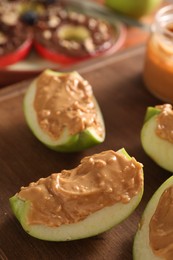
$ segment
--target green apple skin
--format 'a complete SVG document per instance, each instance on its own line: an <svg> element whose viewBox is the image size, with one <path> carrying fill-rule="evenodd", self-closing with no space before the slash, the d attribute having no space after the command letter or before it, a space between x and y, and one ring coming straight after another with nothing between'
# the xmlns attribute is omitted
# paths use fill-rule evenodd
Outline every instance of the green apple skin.
<svg viewBox="0 0 173 260"><path fill-rule="evenodd" d="M148 107L145 115L144 122L144 123L148 121L148 120L154 116L159 114L161 111L161 110L155 107Z"/></svg>
<svg viewBox="0 0 173 260"><path fill-rule="evenodd" d="M42 240L53 241L64 241L81 239L97 235L106 231L117 225L127 218L133 212L140 202L143 194L143 186L141 190L136 196L135 195L129 203L125 204L121 203L117 203L112 206L108 207L104 207L104 208L93 213L80 222L66 225L62 225L59 227L50 227L43 225L31 225L27 224L27 217L30 206L30 201L23 201L19 199L17 195L15 195L9 199L12 210L14 214L18 220L25 231L30 235L37 238ZM124 154L127 158L131 158L127 153L123 147L117 152Z"/></svg>
<svg viewBox="0 0 173 260"><path fill-rule="evenodd" d="M67 129L65 129L65 130L61 137L56 140L55 139L51 139L51 137L42 130L39 125L37 120L37 116L33 106L33 103L36 91L36 85L37 79L35 79L30 85L27 90L25 94L24 101L24 113L26 121L29 127L38 140L51 149L60 152L75 152L80 151L93 146L99 144L103 142L105 138L105 129L104 120L99 106L95 98L96 97L93 97L96 108L98 115L99 121L102 126L103 130L103 134L101 138L96 131L97 130L92 127L90 127L79 133L74 135L69 134ZM51 70L45 70L44 73L52 76L66 74L64 73L56 72ZM77 77L81 77L80 76L77 72L69 72L75 74L76 74Z"/></svg>
<svg viewBox="0 0 173 260"><path fill-rule="evenodd" d="M141 130L141 143L144 150L149 157L157 164L161 167L168 171L173 172L173 144L170 142L159 137L155 132L156 127L157 123L157 116L160 112L160 110L156 108L150 106L147 110L145 117L143 126Z"/></svg>
<svg viewBox="0 0 173 260"><path fill-rule="evenodd" d="M173 185L173 176L172 176L164 182L157 190L152 197L148 203L145 209L140 222L139 227L137 231L134 239L133 250L133 259L136 260L159 260L163 259L159 257L154 254L150 246L149 241L149 224L152 217L156 209L161 196L166 189Z"/></svg>
<svg viewBox="0 0 173 260"><path fill-rule="evenodd" d="M144 15L148 14L155 10L161 4L162 0L105 0L105 5L117 11L129 16L136 17L140 17Z"/></svg>

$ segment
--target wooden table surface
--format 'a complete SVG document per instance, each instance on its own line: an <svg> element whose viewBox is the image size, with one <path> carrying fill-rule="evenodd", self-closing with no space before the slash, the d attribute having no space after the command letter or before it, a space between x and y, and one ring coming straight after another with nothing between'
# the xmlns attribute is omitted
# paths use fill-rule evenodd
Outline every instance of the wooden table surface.
<svg viewBox="0 0 173 260"><path fill-rule="evenodd" d="M141 46L101 60L98 64L87 63L78 70L92 84L94 92L102 110L105 122L107 135L104 143L82 152L68 154L58 153L50 150L41 144L32 134L28 128L24 119L22 108L23 95L30 81L26 81L0 90L0 259L18 260L22 259L29 260L45 259L58 260L70 259L79 260L100 260L104 259L111 260L127 260L132 259L132 248L134 236L142 213L150 197L160 184L170 176L170 173L162 169L153 162L144 152L141 146L140 139L140 133L146 109L149 105L161 104L162 102L152 96L145 88L142 81L142 75L144 56L144 47ZM32 237L25 233L18 222L13 215L9 205L9 198L17 192L21 186L26 186L32 181L36 181L41 177L45 177L54 172L58 172L64 169L70 169L77 166L84 156L89 155L109 149L117 150L123 146L128 153L144 164L145 182L145 190L143 198L140 204L132 215L121 224L102 234L94 237L76 241L68 242L50 242L42 241Z"/></svg>

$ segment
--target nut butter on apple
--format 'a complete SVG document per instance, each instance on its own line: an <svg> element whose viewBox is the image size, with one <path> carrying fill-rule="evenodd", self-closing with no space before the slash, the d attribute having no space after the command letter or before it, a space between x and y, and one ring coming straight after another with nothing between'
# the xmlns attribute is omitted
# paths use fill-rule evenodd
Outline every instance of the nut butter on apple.
<svg viewBox="0 0 173 260"><path fill-rule="evenodd" d="M149 228L149 235L150 245L154 254L157 256L167 260L172 260L173 256L173 185L172 185L165 190L161 196L155 212L154 213L150 221Z"/></svg>
<svg viewBox="0 0 173 260"><path fill-rule="evenodd" d="M172 105L168 104L164 104L162 105L158 105L154 107L148 107L146 113L143 126L141 130L141 142L142 146L145 151L157 164L163 168L168 171L173 172L173 114Z"/></svg>
<svg viewBox="0 0 173 260"><path fill-rule="evenodd" d="M94 126L98 134L102 137L103 133L102 125L99 122L97 115L95 106L93 102L93 93L91 87L87 81L79 77L75 74L62 74L57 77L47 73L43 73L37 80L37 89L34 101L34 108L37 114L37 117L40 127L53 138L57 139L61 136L65 125L68 129L71 136L80 132L81 132L88 127Z"/></svg>
<svg viewBox="0 0 173 260"><path fill-rule="evenodd" d="M46 70L35 79L28 88L24 100L24 113L29 126L37 138L43 143L49 147L57 151L69 152L82 150L84 149L103 142L105 138L105 127L101 111L97 102L90 84L76 72L61 73L49 70Z"/></svg>
<svg viewBox="0 0 173 260"><path fill-rule="evenodd" d="M54 173L46 178L42 178L36 182L31 184L27 187L22 187L20 191L14 196L10 200L13 211L21 223L24 229L30 234L38 238L48 240L57 240L55 241L77 239L92 236L100 233L110 228L124 219L131 213L138 204L141 198L143 190L143 175L142 164L138 162L132 157L132 159L123 149L116 152L109 150L83 158L78 166L71 170L64 170L59 173Z"/></svg>
<svg viewBox="0 0 173 260"><path fill-rule="evenodd" d="M173 223L172 219L173 213L173 176L169 177L155 192L148 203L145 209L140 222L134 241L133 251L133 255L135 260L143 260L147 259L154 260L159 260L163 259L168 260L172 260L173 256Z"/></svg>

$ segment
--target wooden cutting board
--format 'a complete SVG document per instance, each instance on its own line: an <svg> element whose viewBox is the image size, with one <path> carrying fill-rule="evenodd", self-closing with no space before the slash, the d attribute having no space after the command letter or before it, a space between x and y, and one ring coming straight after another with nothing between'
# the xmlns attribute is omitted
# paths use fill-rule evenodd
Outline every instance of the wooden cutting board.
<svg viewBox="0 0 173 260"><path fill-rule="evenodd" d="M0 91L0 259L18 260L23 259L28 260L51 259L100 260L104 259L111 260L125 260L132 259L132 249L134 236L142 213L150 197L160 184L170 176L170 173L165 171L156 165L144 152L141 146L140 139L140 132L143 122L144 116L147 106L151 105L162 104L162 102L153 97L145 88L142 81L142 75L144 56L144 47L139 47L99 61L97 64L87 63L77 70L92 84L95 95L100 105L105 121L107 135L104 143L95 147L82 152L69 154L59 153L50 150L41 144L32 134L28 128L24 119L22 108L23 96L30 81L26 81L6 88ZM32 237L25 233L18 222L14 217L9 205L9 198L17 192L21 186L26 186L31 182L47 176L54 172L58 172L64 169L70 169L77 166L84 156L89 155L109 149L117 150L122 147L126 148L129 154L144 164L145 182L145 190L143 198L140 204L133 214L121 224L102 234L94 237L77 241L67 242L48 242L39 240Z"/></svg>

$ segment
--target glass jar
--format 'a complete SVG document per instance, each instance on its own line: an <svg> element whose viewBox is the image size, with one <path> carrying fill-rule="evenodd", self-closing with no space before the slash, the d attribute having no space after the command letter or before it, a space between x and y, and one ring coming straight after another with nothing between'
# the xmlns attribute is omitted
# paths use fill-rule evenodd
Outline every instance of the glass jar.
<svg viewBox="0 0 173 260"><path fill-rule="evenodd" d="M151 27L151 34L148 41L147 45L145 61L144 68L144 82L149 91L154 95L160 99L166 102L173 103L173 5L169 5L160 9L157 13L153 24Z"/></svg>

